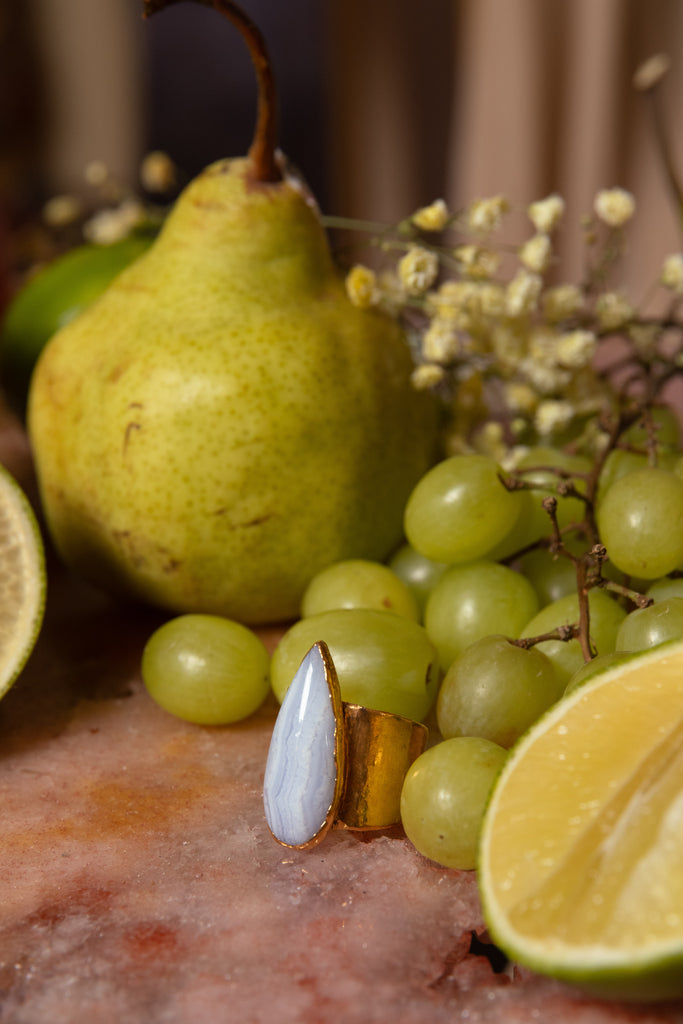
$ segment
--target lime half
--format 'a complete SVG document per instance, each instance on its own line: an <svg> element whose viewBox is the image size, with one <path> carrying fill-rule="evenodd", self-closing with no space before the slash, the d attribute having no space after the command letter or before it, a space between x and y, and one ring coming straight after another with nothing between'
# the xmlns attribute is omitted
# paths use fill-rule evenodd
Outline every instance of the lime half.
<svg viewBox="0 0 683 1024"><path fill-rule="evenodd" d="M563 698L524 735L512 751L495 786L483 823L479 856L479 882L486 921L493 938L511 958L539 972L574 983L595 994L622 999L647 1000L683 997L683 664L683 642L674 641L610 667Z"/></svg>
<svg viewBox="0 0 683 1024"><path fill-rule="evenodd" d="M0 696L4 695L20 673L36 642L44 614L46 586L44 551L40 532L32 509L24 493L9 472L0 465Z"/></svg>

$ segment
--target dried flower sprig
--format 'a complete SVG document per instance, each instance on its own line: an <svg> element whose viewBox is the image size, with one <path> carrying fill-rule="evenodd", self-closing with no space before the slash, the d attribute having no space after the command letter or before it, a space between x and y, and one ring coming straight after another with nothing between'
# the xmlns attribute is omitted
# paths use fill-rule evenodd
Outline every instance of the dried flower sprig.
<svg viewBox="0 0 683 1024"><path fill-rule="evenodd" d="M416 359L414 386L436 390L450 409L451 428L445 450L456 451L473 446L491 448L497 457L511 444L576 435L605 408L616 410L634 398L644 405L657 400L670 377L683 373L683 252L665 254L649 291L667 311L653 313L612 283L625 243L625 231L637 212L636 198L623 187L598 189L591 212L581 222L588 249L588 269L582 282L556 282L556 235L566 224L565 201L556 192L532 202L525 210L533 230L513 251L495 239L513 204L503 194L474 200L465 210L451 212L442 198L417 210L398 224L372 234L371 241L393 263L381 273L357 263L346 278L349 297L356 305L388 308L404 322ZM667 68L654 57L636 74L635 85L648 96L655 118L657 144L676 203L683 194L674 171L656 94Z"/></svg>

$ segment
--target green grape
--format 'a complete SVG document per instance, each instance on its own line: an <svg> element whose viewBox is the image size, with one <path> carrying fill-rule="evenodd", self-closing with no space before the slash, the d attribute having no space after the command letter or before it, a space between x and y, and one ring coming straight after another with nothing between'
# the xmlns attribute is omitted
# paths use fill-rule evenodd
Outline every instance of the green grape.
<svg viewBox="0 0 683 1024"><path fill-rule="evenodd" d="M585 474L591 471L591 461L582 455L571 455L549 446L537 446L530 449L516 465L515 472L526 482L534 485L530 493L534 499L527 527L530 537L535 540L551 534L551 522L547 512L542 508L542 501L549 496L555 496L557 500L557 520L561 529L583 520L585 516L585 505L581 499L559 495L557 489L561 479L549 466L575 474ZM585 481L581 475L572 478L575 489L581 492L585 491Z"/></svg>
<svg viewBox="0 0 683 1024"><path fill-rule="evenodd" d="M528 490L520 490L518 493L520 497L520 507L518 517L507 534L490 551L486 552L486 558L491 561L501 561L506 559L539 540L542 535L538 531L535 506L536 500L533 492ZM550 520L544 512L546 533L550 528Z"/></svg>
<svg viewBox="0 0 683 1024"><path fill-rule="evenodd" d="M549 658L534 648L524 649L511 643L503 636L489 635L469 646L452 663L441 685L436 706L438 727L444 738L459 736L474 736L487 739L508 749L530 725L562 695L565 684L559 680Z"/></svg>
<svg viewBox="0 0 683 1024"><path fill-rule="evenodd" d="M655 406L650 409L651 418L657 427L655 434L658 449L667 447L677 449L680 445L680 427L677 415L669 406ZM645 448L648 442L648 433L642 418L629 427L622 436L622 440L631 447Z"/></svg>
<svg viewBox="0 0 683 1024"><path fill-rule="evenodd" d="M649 464L647 455L617 448L608 454L599 477L596 498L596 506L599 505L612 484L622 477L634 471L647 468ZM657 463L659 468L667 469L675 472L678 457L677 453L665 450L658 453Z"/></svg>
<svg viewBox="0 0 683 1024"><path fill-rule="evenodd" d="M439 743L422 753L408 770L401 793L401 819L407 837L422 855L448 868L467 870L476 868L479 837L483 817L493 785L506 760L507 751L491 741L475 737L455 737Z"/></svg>
<svg viewBox="0 0 683 1024"><path fill-rule="evenodd" d="M599 589L592 589L588 595L590 618L590 636L598 654L609 653L615 650L617 630L627 613L607 593ZM563 597L542 609L521 631L521 637L533 637L550 632L563 625L569 625L579 621L579 598L575 593ZM561 681L566 685L572 675L585 663L578 638L569 641L551 640L541 642L535 646L550 658Z"/></svg>
<svg viewBox="0 0 683 1024"><path fill-rule="evenodd" d="M182 719L202 725L219 725L237 722L251 715L262 704L269 692L269 654L257 635L242 624L215 615L185 614L168 621L153 633L143 651L141 670L143 681L151 697L165 710Z"/></svg>
<svg viewBox="0 0 683 1024"><path fill-rule="evenodd" d="M653 580L674 570L683 560L683 480L669 470L647 467L627 474L614 482L606 492L597 510L598 527L609 558L618 569L631 576Z"/></svg>
<svg viewBox="0 0 683 1024"><path fill-rule="evenodd" d="M305 590L301 605L301 616L305 617L341 608L371 608L392 612L417 622L420 614L417 602L410 588L389 568L381 563L360 559L351 559L334 563L314 576Z"/></svg>
<svg viewBox="0 0 683 1024"><path fill-rule="evenodd" d="M414 548L429 559L449 563L460 563L482 557L507 534L518 517L522 500L520 492L508 492L499 479L499 467L493 459L483 455L457 455L440 462L425 474L413 490L406 505L404 524L407 539Z"/></svg>
<svg viewBox="0 0 683 1024"><path fill-rule="evenodd" d="M495 633L516 637L538 608L538 600L533 587L521 574L510 568L487 560L449 567L434 588L427 602L424 622L428 634L438 650L441 666L446 671L461 651L480 638Z"/></svg>
<svg viewBox="0 0 683 1024"><path fill-rule="evenodd" d="M313 644L321 640L327 643L339 678L342 700L404 716L419 722L426 717L434 701L440 680L437 653L425 630L421 625L388 612L369 609L342 609L323 613L299 620L284 635L275 649L271 662L271 683L277 699L281 702L304 656Z"/></svg>
<svg viewBox="0 0 683 1024"><path fill-rule="evenodd" d="M523 555L519 562L519 570L532 584L537 594L540 608L550 603L576 591L576 570L572 560L561 554L553 554L546 548L537 548Z"/></svg>
<svg viewBox="0 0 683 1024"><path fill-rule="evenodd" d="M683 577L663 577L650 585L646 591L646 596L657 602L670 597L683 597Z"/></svg>
<svg viewBox="0 0 683 1024"><path fill-rule="evenodd" d="M582 685L613 666L624 663L628 658L630 652L618 650L597 656L586 662L570 677L563 694L568 695Z"/></svg>
<svg viewBox="0 0 683 1024"><path fill-rule="evenodd" d="M608 454L599 475L596 496L596 505L599 505L611 486L619 479L627 474L647 467L648 463L646 455L639 453L616 448Z"/></svg>
<svg viewBox="0 0 683 1024"><path fill-rule="evenodd" d="M408 585L416 598L421 615L423 615L427 599L433 588L447 567L446 563L434 561L417 552L411 545L404 543L390 560L389 565L392 571Z"/></svg>
<svg viewBox="0 0 683 1024"><path fill-rule="evenodd" d="M683 597L669 597L658 601L652 605L642 608L638 608L629 613L619 627L616 639L616 650L621 651L639 651L651 648L667 641L683 637Z"/></svg>

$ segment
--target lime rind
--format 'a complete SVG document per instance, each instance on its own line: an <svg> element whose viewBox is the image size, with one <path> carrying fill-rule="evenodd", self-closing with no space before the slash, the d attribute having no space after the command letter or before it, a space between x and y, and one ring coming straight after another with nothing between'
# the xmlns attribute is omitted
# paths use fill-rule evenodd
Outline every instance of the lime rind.
<svg viewBox="0 0 683 1024"><path fill-rule="evenodd" d="M578 944L546 936L540 939L521 934L509 921L498 900L497 889L491 878L488 836L504 795L506 783L520 761L541 735L548 732L564 718L570 708L590 699L590 694L618 678L629 675L648 663L661 662L670 657L683 659L683 640L671 640L643 652L625 653L623 660L588 679L550 708L514 745L496 780L483 820L479 853L478 873L483 914L492 939L514 961L537 972L577 986L590 994L604 998L643 1002L668 1000L683 997L683 921L680 935L668 940L649 941L642 947L615 948L603 943L589 942Z"/></svg>
<svg viewBox="0 0 683 1024"><path fill-rule="evenodd" d="M14 478L4 467L0 466L0 565L2 569L0 580L0 697L4 695L17 679L34 647L41 628L45 610L46 592L45 556L41 533L32 508L26 496Z"/></svg>

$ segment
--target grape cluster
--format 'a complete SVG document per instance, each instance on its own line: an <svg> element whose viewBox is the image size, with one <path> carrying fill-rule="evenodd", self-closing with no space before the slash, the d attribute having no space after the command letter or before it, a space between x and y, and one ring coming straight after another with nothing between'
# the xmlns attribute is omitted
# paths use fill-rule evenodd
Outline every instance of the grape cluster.
<svg viewBox="0 0 683 1024"><path fill-rule="evenodd" d="M628 654L683 636L683 464L676 416L666 407L632 408L601 426L601 441L591 449L540 447L511 449L504 465L478 451L452 455L435 464L415 486L404 511L405 543L386 564L359 559L336 563L313 577L302 599L301 618L286 631L269 662L260 641L244 627L211 616L182 616L163 626L149 641L143 660L143 677L153 697L169 710L199 723L228 723L249 715L263 702L270 686L280 702L305 653L316 641L326 641L338 671L343 700L430 723L431 748L412 765L403 787L402 815L405 832L420 852L449 867L475 867L479 823L492 785L509 748L562 694Z"/></svg>

